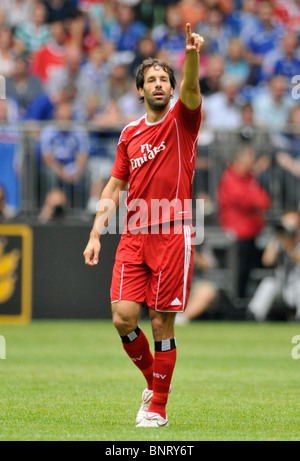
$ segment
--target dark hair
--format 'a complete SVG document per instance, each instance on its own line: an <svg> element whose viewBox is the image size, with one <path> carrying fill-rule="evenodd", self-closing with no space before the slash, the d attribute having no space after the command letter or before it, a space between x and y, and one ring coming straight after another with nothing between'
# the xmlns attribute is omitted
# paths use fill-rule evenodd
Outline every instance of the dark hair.
<svg viewBox="0 0 300 461"><path fill-rule="evenodd" d="M144 77L147 70L152 67L156 68L157 67L161 67L169 76L171 86L174 90L176 85L176 80L173 69L166 63L163 61L158 59L152 58L149 57L142 62L138 68L136 76L136 85L137 89L143 88L145 79ZM145 99L142 97L139 98L142 102Z"/></svg>

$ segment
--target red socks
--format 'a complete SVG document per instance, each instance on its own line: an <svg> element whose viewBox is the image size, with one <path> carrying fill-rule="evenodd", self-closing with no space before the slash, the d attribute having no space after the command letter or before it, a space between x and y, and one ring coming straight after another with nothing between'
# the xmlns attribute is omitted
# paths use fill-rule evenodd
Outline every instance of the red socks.
<svg viewBox="0 0 300 461"><path fill-rule="evenodd" d="M134 331L125 336L121 337L123 348L134 363L142 372L147 382L147 389L153 389L153 397L148 411L158 413L164 418L166 418L166 406L169 394L171 381L176 361L176 343L175 338L161 341L155 342L155 351L154 360L150 350L148 340L138 326Z"/></svg>
<svg viewBox="0 0 300 461"><path fill-rule="evenodd" d="M159 413L164 418L166 418L166 406L170 390L171 381L176 361L176 342L174 337L173 339L160 341L155 343L154 367L153 374L153 397L148 411L150 412Z"/></svg>
<svg viewBox="0 0 300 461"><path fill-rule="evenodd" d="M144 376L147 382L147 388L153 390L153 357L149 347L149 343L145 335L142 330L138 327L134 331L125 336L121 336L123 347L126 352L136 366L140 369Z"/></svg>

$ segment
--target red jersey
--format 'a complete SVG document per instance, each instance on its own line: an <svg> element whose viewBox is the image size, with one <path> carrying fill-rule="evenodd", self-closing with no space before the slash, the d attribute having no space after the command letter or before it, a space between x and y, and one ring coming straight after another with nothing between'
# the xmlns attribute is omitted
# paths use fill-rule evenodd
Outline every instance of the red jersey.
<svg viewBox="0 0 300 461"><path fill-rule="evenodd" d="M115 163L110 176L129 181L127 204L127 215L125 228L132 230L178 220L192 220L191 200L196 158L197 139L201 120L201 105L194 111L189 110L179 99L175 104L159 122L149 123L146 115L134 122L127 125L121 133L117 150Z"/></svg>
<svg viewBox="0 0 300 461"><path fill-rule="evenodd" d="M243 177L239 175L230 167L228 167L221 178L218 189L218 197L220 224L224 230L233 232L237 239L249 239L257 236L264 226L263 212L270 207L270 199L268 195L257 181L253 175L249 174Z"/></svg>

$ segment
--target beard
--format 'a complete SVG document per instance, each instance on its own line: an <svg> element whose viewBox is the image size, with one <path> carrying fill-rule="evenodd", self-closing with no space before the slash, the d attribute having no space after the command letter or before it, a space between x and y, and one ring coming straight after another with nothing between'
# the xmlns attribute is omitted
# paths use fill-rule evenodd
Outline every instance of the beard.
<svg viewBox="0 0 300 461"><path fill-rule="evenodd" d="M154 94L152 95L144 95L144 99L146 100L148 105L150 109L155 110L161 110L163 109L169 104L171 96L164 93L164 96L160 98L156 98Z"/></svg>

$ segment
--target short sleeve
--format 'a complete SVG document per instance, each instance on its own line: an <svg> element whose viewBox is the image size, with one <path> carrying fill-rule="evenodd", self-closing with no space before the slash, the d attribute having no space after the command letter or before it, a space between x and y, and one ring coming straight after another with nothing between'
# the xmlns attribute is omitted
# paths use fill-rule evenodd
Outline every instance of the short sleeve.
<svg viewBox="0 0 300 461"><path fill-rule="evenodd" d="M122 180L128 180L130 175L129 162L125 143L121 140L118 145L116 153L116 157L114 165L111 172L111 176L115 177Z"/></svg>
<svg viewBox="0 0 300 461"><path fill-rule="evenodd" d="M180 99L179 99L175 105L173 111L174 109L174 116L176 113L176 116L180 119L181 123L185 126L187 130L194 134L197 134L199 130L201 121L201 111L202 101L197 109L192 111L186 107Z"/></svg>

